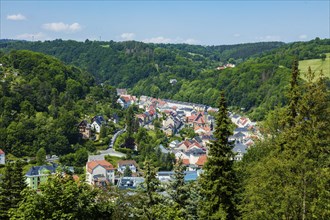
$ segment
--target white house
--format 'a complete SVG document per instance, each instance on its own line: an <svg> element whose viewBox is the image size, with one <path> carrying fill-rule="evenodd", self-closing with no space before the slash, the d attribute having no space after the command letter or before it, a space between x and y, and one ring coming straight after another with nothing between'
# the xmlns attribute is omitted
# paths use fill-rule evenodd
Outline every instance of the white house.
<svg viewBox="0 0 330 220"><path fill-rule="evenodd" d="M5 164L5 155L4 150L3 152L0 148L0 164Z"/></svg>
<svg viewBox="0 0 330 220"><path fill-rule="evenodd" d="M120 160L122 161L118 161L118 172L124 173L124 172L126 168L126 166L128 166L132 172L132 173L136 173L137 172L138 166L136 162L137 161L131 160Z"/></svg>
<svg viewBox="0 0 330 220"><path fill-rule="evenodd" d="M96 160L94 161L90 161L86 163L86 182L90 184L91 185L103 185L103 183L100 183L100 181L114 184L115 182L115 169L112 164L105 160Z"/></svg>
<svg viewBox="0 0 330 220"><path fill-rule="evenodd" d="M105 122L105 119L101 116L95 116L92 120L91 128L93 129L98 133L100 133L100 130L102 126Z"/></svg>

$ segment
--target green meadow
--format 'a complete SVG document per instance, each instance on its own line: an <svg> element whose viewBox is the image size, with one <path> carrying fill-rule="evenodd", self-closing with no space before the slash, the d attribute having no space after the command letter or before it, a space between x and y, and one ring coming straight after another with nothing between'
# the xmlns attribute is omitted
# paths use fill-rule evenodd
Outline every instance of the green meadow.
<svg viewBox="0 0 330 220"><path fill-rule="evenodd" d="M330 53L328 53L326 54L326 58L323 62L322 59L314 59L299 61L299 67L302 79L303 78L305 78L305 74L309 71L308 70L309 65L314 73L315 71L315 75L318 76L319 76L321 70L323 70L323 75L330 78Z"/></svg>

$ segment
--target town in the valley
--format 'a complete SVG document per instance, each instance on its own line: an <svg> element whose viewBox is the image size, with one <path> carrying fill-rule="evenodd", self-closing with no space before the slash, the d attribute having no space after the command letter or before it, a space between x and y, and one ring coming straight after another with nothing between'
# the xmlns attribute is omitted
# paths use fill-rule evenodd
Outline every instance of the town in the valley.
<svg viewBox="0 0 330 220"><path fill-rule="evenodd" d="M160 129L167 137L171 137L171 141L165 147L162 143L154 148L159 148L162 154L174 154L176 162L181 158L184 166L186 167L185 176L185 181L195 181L203 171L203 166L207 160L208 154L208 145L211 141L215 141L213 134L215 127L215 114L219 110L205 105L143 96L138 97L127 94L126 89L117 89L118 98L117 102L124 110L133 105L137 106L143 113L135 114L135 118L140 127L150 130L154 129L153 121L156 119L161 119ZM85 167L85 180L79 180L78 174L72 177L77 181L84 181L89 184L100 187L112 186L116 186L121 189L135 189L143 182L142 171L136 161L131 159L126 159L126 154L115 150L114 145L118 137L125 132L125 128L115 132L112 137L107 149L99 151L98 154L88 156L88 160ZM262 138L256 122L252 122L249 118L230 112L228 116L235 127L232 134L228 139L233 143L234 161L241 161L244 155L250 147L254 145L256 141ZM57 163L59 158L55 155L47 155L47 164L31 167L25 175L27 185L34 189L38 189L39 185L47 180L48 176L56 173L61 166ZM95 140L102 128L107 122L102 115L97 115L90 120L85 119L81 121L77 127L82 138ZM156 176L161 182L165 183L171 180L174 171L169 170L167 171L159 171ZM181 129L189 129L194 132L194 137L185 136L183 139L180 133ZM116 164L112 164L104 158L108 155L120 158ZM0 164L6 164L5 152L0 149ZM73 166L65 168L71 172L75 173ZM119 119L115 117L111 121L117 124ZM135 146L135 151L137 151L137 146ZM124 174L129 172L129 176Z"/></svg>

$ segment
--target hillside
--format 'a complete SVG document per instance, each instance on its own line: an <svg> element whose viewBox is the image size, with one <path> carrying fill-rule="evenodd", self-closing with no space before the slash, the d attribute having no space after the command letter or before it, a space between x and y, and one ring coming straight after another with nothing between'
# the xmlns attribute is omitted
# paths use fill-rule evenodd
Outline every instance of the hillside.
<svg viewBox="0 0 330 220"><path fill-rule="evenodd" d="M146 95L163 98L168 98L205 104L214 106L220 89L225 90L229 105L243 109L250 114L254 119L259 120L263 119L266 113L276 105L282 105L286 102L284 96L287 86L292 63L295 57L301 60L320 59L322 54L330 52L330 39L321 40L317 38L309 42L299 42L287 44L276 42L215 46L204 46L180 44L148 44L134 41L120 42L111 42L88 41L82 42L57 40L53 41L38 42L6 41L0 42L0 48L4 51L9 51L13 49L27 49L42 52L56 57L66 63L75 65L92 73L98 83L106 82L113 86L128 88L134 95ZM216 67L229 62L236 64L236 68L228 68L224 70L216 70ZM177 84L171 84L170 79L177 79Z"/></svg>
<svg viewBox="0 0 330 220"><path fill-rule="evenodd" d="M111 106L112 100L116 98L115 90L105 85L101 88L94 85L94 77L90 74L75 67L66 65L58 59L42 54L29 51L14 51L0 56L0 103L1 114L0 115L0 146L6 153L10 153L18 157L27 156L35 156L36 152L41 148L45 148L47 153L52 154L61 155L73 152L79 148L80 144L85 144L80 140L76 127L79 120L87 114L95 112L96 104L89 104L103 101L108 102L107 106Z"/></svg>

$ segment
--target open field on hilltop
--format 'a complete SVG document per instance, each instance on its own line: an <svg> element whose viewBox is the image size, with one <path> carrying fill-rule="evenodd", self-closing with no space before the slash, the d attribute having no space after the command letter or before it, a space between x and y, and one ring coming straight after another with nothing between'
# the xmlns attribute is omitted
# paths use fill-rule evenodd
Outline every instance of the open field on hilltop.
<svg viewBox="0 0 330 220"><path fill-rule="evenodd" d="M302 79L303 78L305 78L304 74L307 73L309 65L311 67L312 71L315 71L315 75L317 76L320 74L320 70L323 70L324 77L325 76L330 78L330 53L327 53L326 56L327 56L324 62L320 59L314 59L299 61L299 67Z"/></svg>

